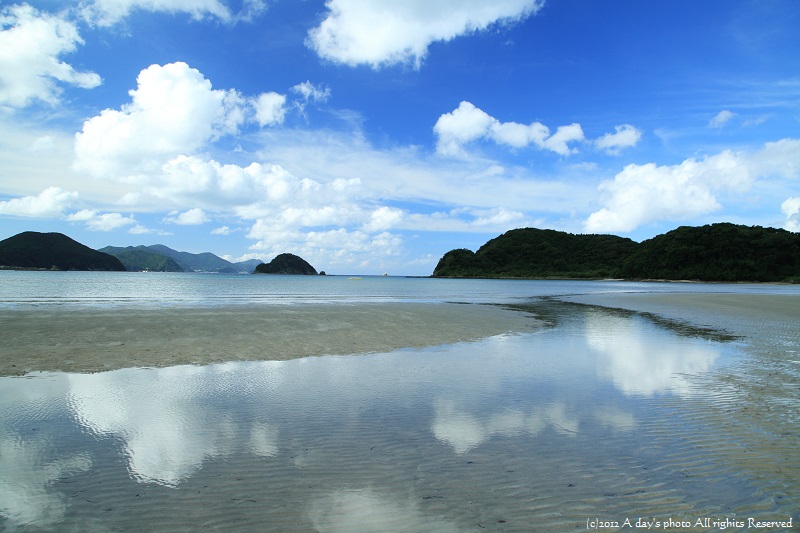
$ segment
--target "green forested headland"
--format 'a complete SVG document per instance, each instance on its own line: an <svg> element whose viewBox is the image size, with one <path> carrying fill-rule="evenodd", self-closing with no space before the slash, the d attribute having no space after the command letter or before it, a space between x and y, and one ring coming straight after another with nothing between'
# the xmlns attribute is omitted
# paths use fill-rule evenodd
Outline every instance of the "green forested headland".
<svg viewBox="0 0 800 533"><path fill-rule="evenodd" d="M125 271L124 265L114 256L94 250L60 233L43 233L27 231L0 241L0 266L8 268L18 268L60 270L117 271Z"/></svg>
<svg viewBox="0 0 800 533"><path fill-rule="evenodd" d="M572 278L587 279L610 278L720 281L800 281L800 235L780 229L719 223L698 227L684 226L640 243L612 235L577 235L558 231L529 228L512 230L486 243L476 252L464 249L451 250L442 257L433 273L434 277L521 278Z"/></svg>

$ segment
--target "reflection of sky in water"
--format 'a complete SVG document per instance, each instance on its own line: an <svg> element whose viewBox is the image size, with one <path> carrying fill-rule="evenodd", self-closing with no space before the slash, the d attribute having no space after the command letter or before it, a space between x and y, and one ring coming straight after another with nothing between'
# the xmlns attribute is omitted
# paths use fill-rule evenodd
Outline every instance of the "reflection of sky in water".
<svg viewBox="0 0 800 533"><path fill-rule="evenodd" d="M230 378L241 381L243 372L231 364L203 367L183 366L160 369L131 369L95 374L70 374L66 376L69 384L68 405L81 424L99 436L113 436L124 442L124 451L131 474L141 481L174 485L192 474L206 458L229 456L241 448L266 457L276 454L276 431L265 421L251 419L244 428L232 413L213 404L215 397L224 395L230 386ZM268 388L272 376L271 369L263 363L259 369L261 388Z"/></svg>
<svg viewBox="0 0 800 533"><path fill-rule="evenodd" d="M596 309L587 313L585 334L589 345L598 355L598 372L601 377L611 379L618 390L627 395L651 396L657 393L671 392L682 396L691 395L690 377L710 370L719 355L719 347L711 343L704 344L695 339L677 337L668 331L652 327L643 327L644 318L612 316Z"/></svg>
<svg viewBox="0 0 800 533"><path fill-rule="evenodd" d="M434 516L423 508L413 486L437 474L420 474L421 461L446 463L480 451L483 447L528 446L530 454L575 443L591 447L598 437L624 435L629 441L643 416L651 416L638 405L635 397L662 394L690 395L689 375L710 370L721 354L721 344L675 335L640 318L617 316L587 308L577 311L558 328L531 335L498 337L475 343L373 355L154 369L129 369L93 374L40 374L30 378L1 378L0 388L0 525L35 524L56 529L61 520L81 520L82 509L70 510L70 502L94 501L92 497L71 500L64 485L68 479L85 488L89 476L105 472L109 480L103 491L129 484L176 491L196 478L203 478L205 466L220 461L276 469L291 479L312 476L311 482L291 487L294 511L320 531L387 530L391 529L457 531L456 517ZM399 495L383 485L406 478L412 485ZM259 491L282 490L274 480L257 484ZM193 502L199 509L209 504L201 498ZM126 471L118 470L121 456ZM280 492L272 498L291 497Z"/></svg>

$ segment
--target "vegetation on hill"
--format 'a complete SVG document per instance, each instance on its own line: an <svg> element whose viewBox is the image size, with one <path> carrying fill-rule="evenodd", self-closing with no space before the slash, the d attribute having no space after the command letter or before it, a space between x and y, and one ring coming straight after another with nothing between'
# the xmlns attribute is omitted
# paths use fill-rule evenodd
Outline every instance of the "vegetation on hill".
<svg viewBox="0 0 800 533"><path fill-rule="evenodd" d="M604 278L616 275L620 264L636 247L636 243L629 239L608 235L576 235L558 231L526 228L513 230L487 242L475 253L465 249L457 249L446 253L434 270L433 277L496 277L545 278L549 277L570 278Z"/></svg>
<svg viewBox="0 0 800 533"><path fill-rule="evenodd" d="M678 279L713 281L781 281L793 279L800 280L800 234L780 229L719 223L700 227L685 226L642 242L624 263L620 271L622 276L630 278Z"/></svg>
<svg viewBox="0 0 800 533"><path fill-rule="evenodd" d="M303 259L298 256L288 253L278 254L270 263L261 263L254 269L254 274L288 274L311 275L317 275L316 269Z"/></svg>
<svg viewBox="0 0 800 533"><path fill-rule="evenodd" d="M120 260L128 271L178 272L183 272L184 270L175 260L170 257L164 255L151 252L141 247L134 247L130 246L125 248L107 246L98 250L114 256Z"/></svg>
<svg viewBox="0 0 800 533"><path fill-rule="evenodd" d="M444 255L433 272L433 277L540 278L615 278L720 281L771 281L800 280L800 235L779 229L719 223L700 227L681 227L638 244L632 240L610 235L575 235L559 231L528 228L512 230L488 242L476 252L464 249L451 250Z"/></svg>
<svg viewBox="0 0 800 533"><path fill-rule="evenodd" d="M9 268L20 268L66 270L112 271L125 271L124 265L116 257L92 249L60 233L42 233L29 231L21 233L0 242L0 265Z"/></svg>

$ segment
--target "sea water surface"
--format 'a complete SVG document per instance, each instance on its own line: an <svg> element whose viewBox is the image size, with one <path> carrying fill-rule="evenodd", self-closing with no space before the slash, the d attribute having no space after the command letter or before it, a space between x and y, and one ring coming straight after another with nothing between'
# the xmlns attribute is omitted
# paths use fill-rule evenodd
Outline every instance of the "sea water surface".
<svg viewBox="0 0 800 533"><path fill-rule="evenodd" d="M751 358L744 341L722 332L676 324L632 312L560 302L553 296L620 292L685 291L800 294L797 287L756 285L645 284L621 282L446 280L402 278L276 277L187 274L0 273L0 306L3 312L33 306L212 305L239 302L296 305L309 301L446 301L515 303L543 318L549 325L538 333L492 337L483 341L375 354L160 368L133 368L92 374L40 373L0 379L0 531L570 531L591 529L696 531L736 530L785 531L778 527L721 527L722 520L798 520L797 450L775 442L774 452L757 449L744 433L725 430L731 419L706 416L709 408L720 414L746 400L719 376L733 373ZM760 455L751 466L738 460L748 446ZM788 440L797 436L796 426L772 428ZM797 349L799 339L791 334L777 350Z"/></svg>
<svg viewBox="0 0 800 533"><path fill-rule="evenodd" d="M173 305L223 305L239 303L290 304L331 302L396 301L436 302L447 301L485 303L512 303L540 297L579 294L631 292L698 292L777 293L800 294L800 287L788 285L634 282L614 281L450 279L382 276L310 276L135 272L56 272L0 270L0 308L12 306L61 305L122 305L139 307Z"/></svg>

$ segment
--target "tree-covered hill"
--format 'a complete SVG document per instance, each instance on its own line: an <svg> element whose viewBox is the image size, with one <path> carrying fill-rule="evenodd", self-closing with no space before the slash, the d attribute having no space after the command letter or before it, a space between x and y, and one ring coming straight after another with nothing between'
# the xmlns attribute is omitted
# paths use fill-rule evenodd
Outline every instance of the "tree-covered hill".
<svg viewBox="0 0 800 533"><path fill-rule="evenodd" d="M114 256L120 260L128 271L176 272L183 272L184 270L175 260L168 256L151 252L140 246L136 247L129 246L125 248L108 246L98 250Z"/></svg>
<svg viewBox="0 0 800 533"><path fill-rule="evenodd" d="M29 231L18 234L0 242L0 266L11 268L21 268L67 270L110 271L126 271L124 266L116 257L92 249L60 233L42 233Z"/></svg>
<svg viewBox="0 0 800 533"><path fill-rule="evenodd" d="M257 266L254 271L255 274L289 274L312 275L317 275L316 269L303 259L298 256L288 253L278 254L270 263L262 263Z"/></svg>
<svg viewBox="0 0 800 533"><path fill-rule="evenodd" d="M571 278L603 278L616 276L620 263L636 248L636 243L630 239L608 235L578 235L552 230L526 228L512 230L486 243L475 253L465 249L451 250L440 260L433 273L433 277L495 277L544 278L548 277Z"/></svg>
<svg viewBox="0 0 800 533"><path fill-rule="evenodd" d="M633 254L625 261L621 269L621 275L630 278L678 279L713 281L782 281L794 278L800 279L800 234L780 229L719 223L700 227L684 226L640 243Z"/></svg>
<svg viewBox="0 0 800 533"><path fill-rule="evenodd" d="M800 280L800 235L780 229L719 223L700 227L681 227L638 244L632 240L610 235L575 235L563 232L530 228L512 230L488 242L475 253L464 249L451 250L444 255L433 272L433 277L614 278L725 281L769 281Z"/></svg>

